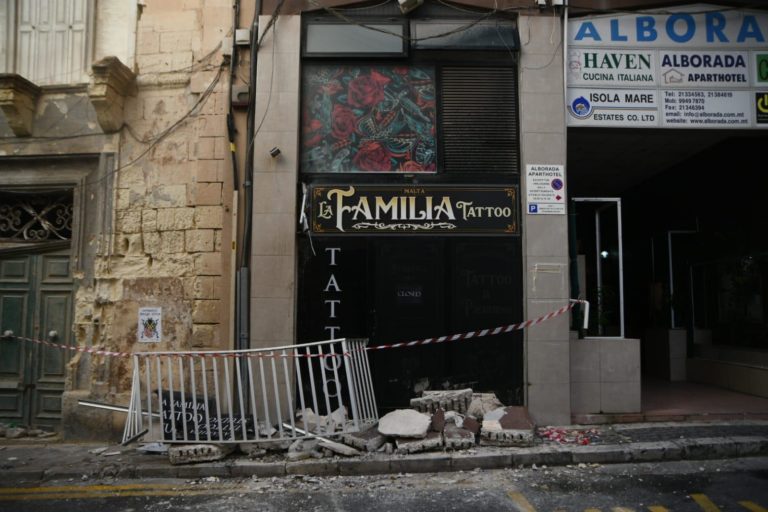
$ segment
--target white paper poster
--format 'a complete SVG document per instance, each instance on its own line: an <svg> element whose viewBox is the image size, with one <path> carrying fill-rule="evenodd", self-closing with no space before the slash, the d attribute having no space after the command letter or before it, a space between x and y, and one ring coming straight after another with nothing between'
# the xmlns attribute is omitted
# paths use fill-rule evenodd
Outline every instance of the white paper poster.
<svg viewBox="0 0 768 512"><path fill-rule="evenodd" d="M140 308L138 316L138 342L160 342L162 339L162 308L158 307L152 307L150 308Z"/></svg>

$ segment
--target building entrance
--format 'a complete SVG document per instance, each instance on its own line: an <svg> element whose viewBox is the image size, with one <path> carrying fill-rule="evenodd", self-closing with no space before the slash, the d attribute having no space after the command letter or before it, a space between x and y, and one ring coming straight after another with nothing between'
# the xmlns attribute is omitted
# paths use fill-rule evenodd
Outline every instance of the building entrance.
<svg viewBox="0 0 768 512"><path fill-rule="evenodd" d="M324 237L300 242L298 342L302 343L332 338L369 338L371 345L400 342L464 332L522 321L521 249L519 239L502 237L370 237ZM404 406L419 390L470 387L478 391L494 391L505 404L523 404L523 335L519 332L480 339L471 343L457 342L369 352L379 409L386 410Z"/></svg>

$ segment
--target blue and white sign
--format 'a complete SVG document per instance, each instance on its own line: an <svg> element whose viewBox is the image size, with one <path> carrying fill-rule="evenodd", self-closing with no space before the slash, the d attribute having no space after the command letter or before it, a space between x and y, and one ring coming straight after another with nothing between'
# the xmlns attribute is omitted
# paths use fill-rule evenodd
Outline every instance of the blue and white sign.
<svg viewBox="0 0 768 512"><path fill-rule="evenodd" d="M704 4L697 4L675 9L665 9L669 14L636 13L573 19L569 24L570 45L584 45L610 47L671 48L698 47L708 49L725 48L738 49L765 45L768 37L768 14L758 12L744 11Z"/></svg>
<svg viewBox="0 0 768 512"><path fill-rule="evenodd" d="M568 91L567 118L569 126L589 126L669 128L768 128L758 102L768 85L768 12L743 10L703 4L653 11L579 18L569 21L569 47L567 53L567 78Z"/></svg>
<svg viewBox="0 0 768 512"><path fill-rule="evenodd" d="M569 124L577 124L583 126L655 126L659 125L658 102L658 96L656 90L578 88L568 88L568 104Z"/></svg>
<svg viewBox="0 0 768 512"><path fill-rule="evenodd" d="M564 169L564 165L529 164L526 167L526 179L525 183L528 215L548 215L557 214L564 215L566 211L566 197Z"/></svg>

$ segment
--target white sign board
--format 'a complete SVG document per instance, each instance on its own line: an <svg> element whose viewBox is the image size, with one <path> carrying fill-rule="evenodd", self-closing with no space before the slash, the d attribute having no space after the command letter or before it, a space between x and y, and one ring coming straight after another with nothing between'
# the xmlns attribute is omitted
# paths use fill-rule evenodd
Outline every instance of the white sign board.
<svg viewBox="0 0 768 512"><path fill-rule="evenodd" d="M768 113L764 104L768 86L768 12L741 10L701 4L668 9L666 15L640 12L579 18L569 21L567 121L569 126L588 126L646 128L690 128L731 129L768 128Z"/></svg>
<svg viewBox="0 0 768 512"><path fill-rule="evenodd" d="M158 342L162 341L162 308L158 307L151 307L149 308L140 308L138 315L138 342Z"/></svg>
<svg viewBox="0 0 768 512"><path fill-rule="evenodd" d="M749 127L751 123L750 115L751 107L750 97L753 95L748 91L732 91L668 90L664 92L663 125L668 126L691 128L701 127L716 128Z"/></svg>
<svg viewBox="0 0 768 512"><path fill-rule="evenodd" d="M659 118L657 93L653 90L607 89L592 89L568 88L568 108L569 118L583 126L625 126L629 124L636 126L657 126Z"/></svg>
<svg viewBox="0 0 768 512"><path fill-rule="evenodd" d="M532 214L566 214L566 199L564 165L528 164L526 168L526 185L527 213Z"/></svg>

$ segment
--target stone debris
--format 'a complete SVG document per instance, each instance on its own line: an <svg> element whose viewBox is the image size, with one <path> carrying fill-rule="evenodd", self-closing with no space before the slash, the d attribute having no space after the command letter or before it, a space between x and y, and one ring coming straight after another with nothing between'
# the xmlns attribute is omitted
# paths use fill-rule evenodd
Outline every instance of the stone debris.
<svg viewBox="0 0 768 512"><path fill-rule="evenodd" d="M534 442L533 432L529 430L523 430L503 429L494 431L483 428L480 433L480 446L508 446L525 447L532 446Z"/></svg>
<svg viewBox="0 0 768 512"><path fill-rule="evenodd" d="M441 432L429 432L425 438L398 438L395 440L396 446L396 453L401 454L408 454L440 449L444 446L443 435Z"/></svg>
<svg viewBox="0 0 768 512"><path fill-rule="evenodd" d="M475 433L450 423L445 425L445 428L443 432L445 448L453 450L460 450L473 448L476 444Z"/></svg>
<svg viewBox="0 0 768 512"><path fill-rule="evenodd" d="M484 416L480 433L480 444L492 446L532 446L534 442L534 425L525 407L503 407L487 412Z"/></svg>
<svg viewBox="0 0 768 512"><path fill-rule="evenodd" d="M480 420L484 419L484 415L489 412L504 406L498 399L494 393L473 393L470 404L467 411L467 415L472 416L477 419Z"/></svg>
<svg viewBox="0 0 768 512"><path fill-rule="evenodd" d="M169 448L168 453L170 463L174 465L220 460L224 458L234 450L234 445L208 444L195 444L193 445L174 445Z"/></svg>
<svg viewBox="0 0 768 512"><path fill-rule="evenodd" d="M472 399L472 389L468 388L467 389L457 390L424 391L420 398L414 398L410 400L410 406L418 411L426 413L432 413L439 409L446 411L454 411L465 414L468 410Z"/></svg>
<svg viewBox="0 0 768 512"><path fill-rule="evenodd" d="M296 440L288 447L287 459L290 461L297 461L311 458L315 452L322 454L322 452L319 447L320 440L314 438L305 438Z"/></svg>
<svg viewBox="0 0 768 512"><path fill-rule="evenodd" d="M108 447L100 447L96 448L88 450L88 453L96 455L98 455L108 450Z"/></svg>
<svg viewBox="0 0 768 512"><path fill-rule="evenodd" d="M8 439L17 439L26 436L28 432L26 428L20 427L15 427L11 428L7 428L5 432L5 437Z"/></svg>
<svg viewBox="0 0 768 512"><path fill-rule="evenodd" d="M430 427L431 431L438 432L442 432L446 424L445 413L442 409L438 409L432 416L431 423Z"/></svg>
<svg viewBox="0 0 768 512"><path fill-rule="evenodd" d="M343 442L359 450L369 452L376 452L386 441L386 437L381 434L375 426L363 431L343 434L341 438Z"/></svg>
<svg viewBox="0 0 768 512"><path fill-rule="evenodd" d="M341 443L336 442L328 440L320 440L319 446L328 450L336 454L347 456L359 456L360 452L354 448Z"/></svg>
<svg viewBox="0 0 768 512"><path fill-rule="evenodd" d="M430 416L411 409L403 409L393 411L387 414L379 420L378 430L382 435L396 437L419 438L425 438L431 424L431 418Z"/></svg>
<svg viewBox="0 0 768 512"><path fill-rule="evenodd" d="M481 427L481 423L471 416L468 416L463 419L461 426L457 422L456 425L460 427L468 430L477 435L480 431Z"/></svg>
<svg viewBox="0 0 768 512"><path fill-rule="evenodd" d="M348 415L346 407L342 406L335 410L329 415L317 415L312 408L308 408L296 411L296 425L313 433L320 435L325 435L332 434L339 430L344 430L347 424Z"/></svg>

